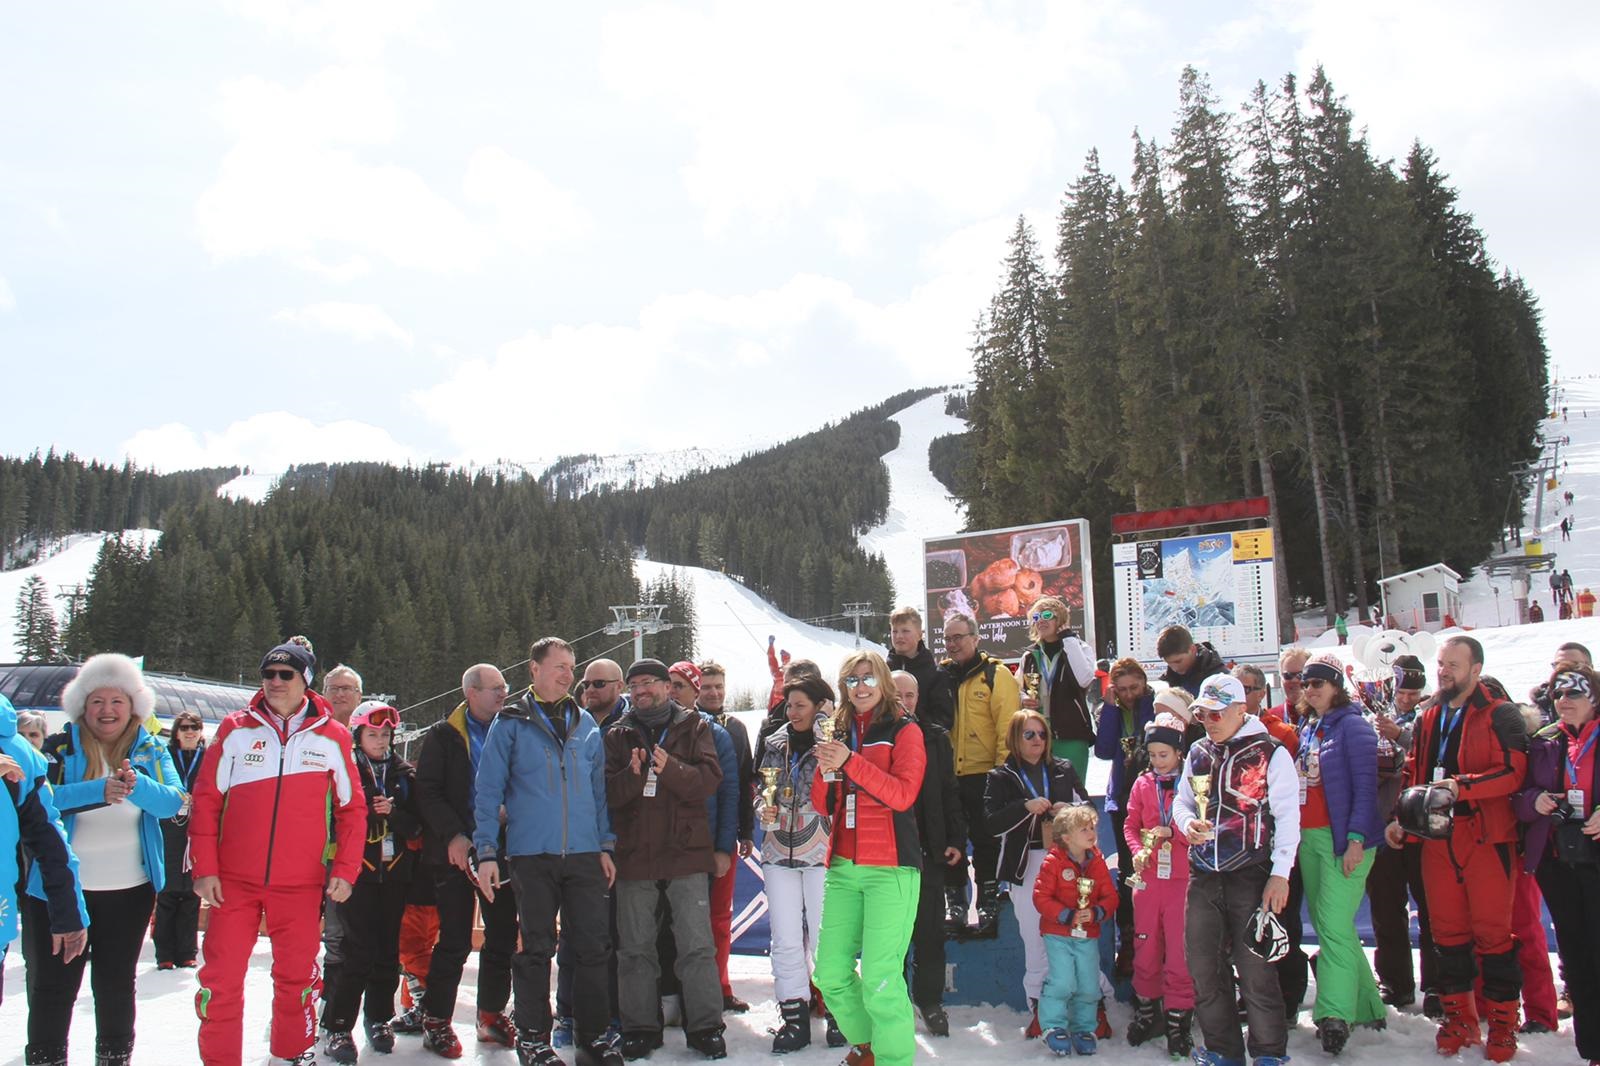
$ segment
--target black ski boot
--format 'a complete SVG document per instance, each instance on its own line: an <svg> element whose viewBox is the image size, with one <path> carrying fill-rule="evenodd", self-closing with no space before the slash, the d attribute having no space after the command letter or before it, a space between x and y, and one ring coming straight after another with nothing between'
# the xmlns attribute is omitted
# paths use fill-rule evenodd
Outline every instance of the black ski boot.
<svg viewBox="0 0 1600 1066"><path fill-rule="evenodd" d="M982 938L993 938L997 936L997 931L1000 905L997 881L984 881L979 884L977 901L978 923L973 935Z"/></svg>
<svg viewBox="0 0 1600 1066"><path fill-rule="evenodd" d="M831 1048L845 1047L848 1043L838 1026L832 1014L828 1012L825 1016L826 1021L825 1040L826 1045Z"/></svg>
<svg viewBox="0 0 1600 1066"><path fill-rule="evenodd" d="M811 1038L809 1006L805 1000L793 999L780 1002L782 1024L779 1029L771 1030L774 1037L771 1051L775 1054L783 1054L802 1049L810 1045Z"/></svg>
<svg viewBox="0 0 1600 1066"><path fill-rule="evenodd" d="M132 1055L132 1044L120 1044L113 1046L104 1044L97 1040L95 1059L95 1066L129 1066Z"/></svg>
<svg viewBox="0 0 1600 1066"><path fill-rule="evenodd" d="M945 930L947 938L963 937L968 931L968 904L965 887L947 887L945 891L946 905Z"/></svg>
<svg viewBox="0 0 1600 1066"><path fill-rule="evenodd" d="M1322 1048L1327 1055L1336 1056L1342 1052L1350 1036L1350 1028L1347 1022L1341 1019L1329 1017L1317 1022L1317 1032Z"/></svg>
<svg viewBox="0 0 1600 1066"><path fill-rule="evenodd" d="M67 1049L65 1045L54 1048L42 1048L30 1045L25 1048L24 1059L25 1066L67 1066L68 1060Z"/></svg>
<svg viewBox="0 0 1600 1066"><path fill-rule="evenodd" d="M1173 1058L1188 1059L1193 1051L1193 1042L1191 1033L1193 1016L1193 1010L1167 1009L1165 1013L1167 1051Z"/></svg>
<svg viewBox="0 0 1600 1066"><path fill-rule="evenodd" d="M1155 1037L1162 1029L1162 1011L1160 999L1145 999L1135 995L1132 1006L1133 1015L1127 1030L1127 1040L1130 1046L1137 1046Z"/></svg>

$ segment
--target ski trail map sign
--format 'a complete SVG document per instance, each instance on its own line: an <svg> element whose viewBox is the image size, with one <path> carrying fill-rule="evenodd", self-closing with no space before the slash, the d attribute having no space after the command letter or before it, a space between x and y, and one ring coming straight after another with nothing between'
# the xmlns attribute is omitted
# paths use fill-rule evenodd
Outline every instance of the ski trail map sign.
<svg viewBox="0 0 1600 1066"><path fill-rule="evenodd" d="M1068 606L1068 626L1093 641L1094 619L1087 519L1068 520L955 535L924 540L926 623L929 643L937 657L946 654L941 633L946 615L959 609L977 618L980 649L997 659L1016 661L1029 644L1029 611L1041 596L1060 596Z"/></svg>
<svg viewBox="0 0 1600 1066"><path fill-rule="evenodd" d="M1256 529L1114 544L1112 558L1119 652L1147 662L1156 659L1156 639L1163 628L1175 624L1185 625L1197 640L1210 642L1225 660L1278 654L1274 543L1270 529Z"/></svg>

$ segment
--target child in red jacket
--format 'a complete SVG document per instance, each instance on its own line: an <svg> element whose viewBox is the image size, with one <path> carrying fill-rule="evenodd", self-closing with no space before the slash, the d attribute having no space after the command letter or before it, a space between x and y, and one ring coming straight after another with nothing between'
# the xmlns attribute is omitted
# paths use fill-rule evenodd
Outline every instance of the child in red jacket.
<svg viewBox="0 0 1600 1066"><path fill-rule="evenodd" d="M1129 1043L1136 1046L1157 1036L1164 1020L1169 1055L1186 1059L1193 1049L1191 1034L1195 987L1188 971L1184 943L1184 914L1189 875L1188 843L1172 829L1172 817L1184 749L1184 723L1174 715L1161 714L1145 728L1145 746L1151 766L1132 784L1127 805L1124 837L1137 865L1144 859L1138 875L1143 884L1135 892L1134 1017L1127 1030Z"/></svg>
<svg viewBox="0 0 1600 1066"><path fill-rule="evenodd" d="M1089 805L1070 805L1058 811L1051 825L1055 841L1043 863L1033 889L1033 900L1039 915L1049 968L1037 1009L1046 1044L1058 1056L1095 1053L1096 1008L1100 998L1098 940L1101 922L1116 912L1119 896L1104 860L1096 849L1098 813Z"/></svg>

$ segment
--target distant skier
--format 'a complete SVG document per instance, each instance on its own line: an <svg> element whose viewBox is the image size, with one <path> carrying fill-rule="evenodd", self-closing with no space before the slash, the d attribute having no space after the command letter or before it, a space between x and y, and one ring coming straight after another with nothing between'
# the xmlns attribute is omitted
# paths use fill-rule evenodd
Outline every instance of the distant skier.
<svg viewBox="0 0 1600 1066"><path fill-rule="evenodd" d="M1596 595L1587 586L1576 598L1578 617L1583 618L1593 617L1596 600Z"/></svg>

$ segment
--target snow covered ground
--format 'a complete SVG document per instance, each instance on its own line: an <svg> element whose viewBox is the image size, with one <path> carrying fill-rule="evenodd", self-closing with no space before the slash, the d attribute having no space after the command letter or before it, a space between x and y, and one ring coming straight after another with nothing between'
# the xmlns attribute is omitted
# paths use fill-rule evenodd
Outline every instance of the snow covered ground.
<svg viewBox="0 0 1600 1066"><path fill-rule="evenodd" d="M217 488L216 495L221 498L243 500L258 504L264 502L280 478L282 474L245 473L237 476Z"/></svg>
<svg viewBox="0 0 1600 1066"><path fill-rule="evenodd" d="M856 647L853 634L796 621L729 576L719 572L695 567L677 566L640 559L635 564L636 577L645 585L671 572L679 581L692 587L696 624L697 659L714 659L727 669L729 695L749 691L763 713L772 682L766 658L767 636L776 636L778 649L787 650L793 658L811 658L820 664L826 677L832 677L844 656ZM611 655L626 668L631 646ZM884 647L863 637L863 645L884 653Z"/></svg>
<svg viewBox="0 0 1600 1066"><path fill-rule="evenodd" d="M55 598L63 586L74 586L87 583L108 533L74 534L66 538L62 547L42 561L32 566L0 573L0 661L14 661L18 653L15 640L16 610L19 593L30 577L37 575L45 581L59 626L63 620L67 603ZM153 545L161 536L158 530L141 529L126 531L125 535L145 546Z"/></svg>
<svg viewBox="0 0 1600 1066"><path fill-rule="evenodd" d="M924 593L923 540L962 531L966 520L964 509L929 470L929 444L938 436L966 431L965 422L945 413L946 394L942 392L926 398L891 417L902 428L899 446L883 458L892 484L887 519L859 538L863 549L883 555L895 587L896 603L921 606Z"/></svg>
<svg viewBox="0 0 1600 1066"><path fill-rule="evenodd" d="M132 1066L166 1066L195 1062L194 971L157 972L148 941L139 967L137 1041ZM1042 1064L1054 1060L1039 1043L1022 1040L1026 1017L1006 1007L987 1006L948 1006L952 1036L935 1040L918 1028L918 1060L962 1064L992 1064L997 1056L1019 1055ZM779 1023L767 958L735 955L729 965L736 992L753 1005L750 1014L725 1016L730 1060L771 1061L769 1031ZM1362 1066L1419 1066L1439 1062L1431 1044L1435 1027L1418 1013L1389 1010L1387 1032L1356 1031L1338 1062ZM269 1063L267 1033L271 992L269 941L260 940L253 956L246 982L244 1064L262 1066ZM0 1006L0 1066L22 1063L26 1011L23 994L23 969L19 951L11 950L4 964L5 1001ZM467 1053L460 1062L482 1066L515 1066L510 1050L478 1045L471 1037L476 958L469 961L454 1019ZM1101 1061L1169 1063L1160 1044L1131 1050L1124 1041L1129 1008L1113 1002L1108 1010L1117 1035L1101 1044ZM1576 1062L1568 1022L1561 1033L1522 1037L1518 1064ZM419 1037L400 1037L397 1051L388 1057L372 1054L358 1038L362 1062L404 1066L442 1061L421 1049ZM88 1062L94 1029L87 981L73 1012L74 1061ZM1331 1061L1320 1050L1307 1009L1290 1035L1290 1055L1303 1063ZM833 1066L844 1052L824 1046L821 1021L816 1021L811 1048L783 1057L783 1063ZM698 1063L706 1061L684 1047L681 1031L668 1029L664 1048L652 1054L651 1062ZM1475 1052L1455 1061L1482 1061ZM572 1062L571 1048L562 1057Z"/></svg>

